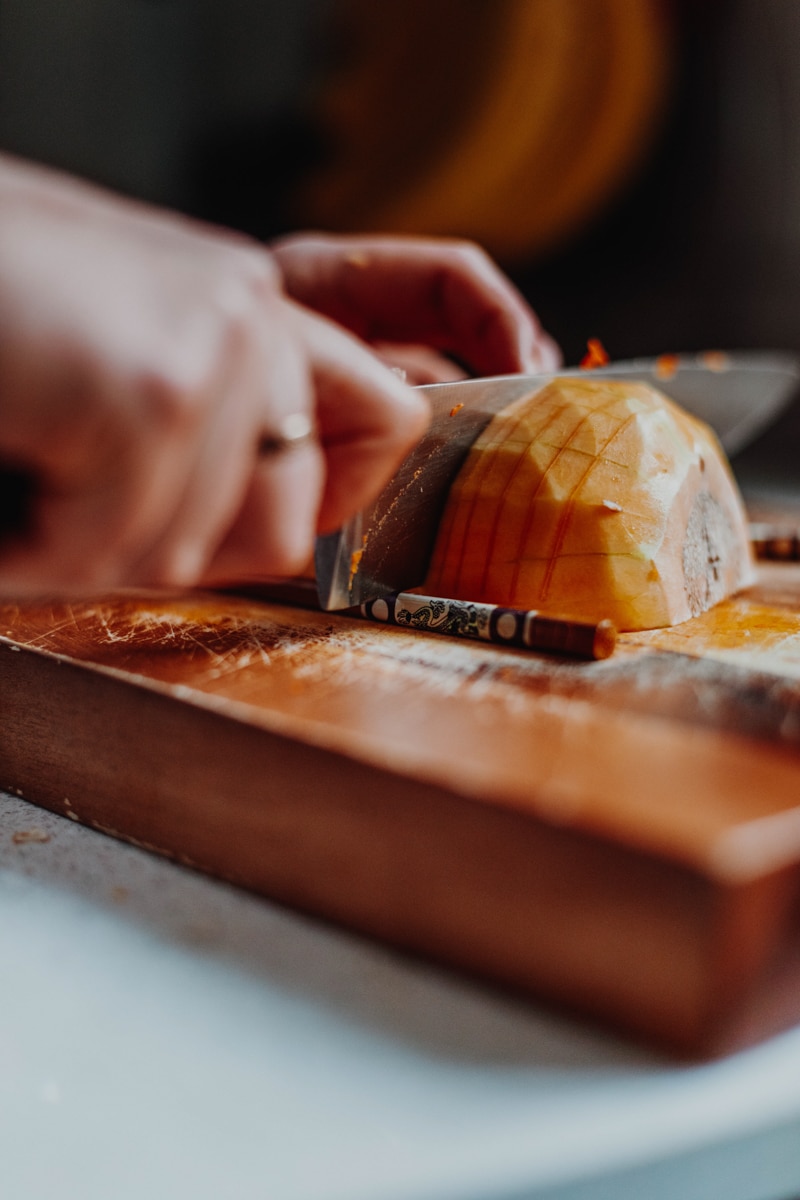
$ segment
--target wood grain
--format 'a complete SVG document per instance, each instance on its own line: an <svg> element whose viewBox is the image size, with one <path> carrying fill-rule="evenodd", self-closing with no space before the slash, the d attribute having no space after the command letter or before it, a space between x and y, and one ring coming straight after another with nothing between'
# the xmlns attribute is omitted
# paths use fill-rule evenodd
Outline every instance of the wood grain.
<svg viewBox="0 0 800 1200"><path fill-rule="evenodd" d="M622 636L613 658L586 664L471 644L243 597L208 594L119 594L82 600L0 605L0 786L60 813L301 908L490 980L558 1002L683 1051L707 1054L800 1017L800 972L794 971L800 935L800 567L764 565L756 587L692 621L668 630Z"/></svg>

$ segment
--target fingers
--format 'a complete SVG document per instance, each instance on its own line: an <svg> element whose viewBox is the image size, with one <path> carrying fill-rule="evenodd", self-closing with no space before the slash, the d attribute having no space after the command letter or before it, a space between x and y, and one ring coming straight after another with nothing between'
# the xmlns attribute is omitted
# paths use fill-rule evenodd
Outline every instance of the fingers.
<svg viewBox="0 0 800 1200"><path fill-rule="evenodd" d="M466 242L402 238L338 238L310 235L282 240L272 247L289 294L369 341L422 342L454 354L481 375L557 369L561 354L521 295L482 250Z"/></svg>
<svg viewBox="0 0 800 1200"><path fill-rule="evenodd" d="M89 437L85 466L65 480L43 475L28 536L4 547L0 562L3 588L21 595L54 589L64 593L120 586L216 584L299 573L310 559L317 530L334 528L372 500L425 429L428 405L348 333L278 297L259 316L224 370L207 382L208 395L185 395L174 403L186 416L150 427L137 419L153 405L120 403L107 439ZM316 435L292 441L292 432L306 427Z"/></svg>
<svg viewBox="0 0 800 1200"><path fill-rule="evenodd" d="M318 526L320 533L334 529L373 500L426 429L430 411L423 396L406 385L351 336L324 319L293 305L296 329L305 346L312 375L320 442L325 456L325 487L320 508Z"/></svg>
<svg viewBox="0 0 800 1200"><path fill-rule="evenodd" d="M324 477L323 456L319 446L310 443L254 464L247 489L234 521L198 578L205 586L216 586L266 577L289 577L300 573L312 557Z"/></svg>
<svg viewBox="0 0 800 1200"><path fill-rule="evenodd" d="M301 422L308 431L315 426L313 388L304 349L284 318L285 300L271 298L260 306L248 326L247 336L237 338L222 390L208 407L210 415L192 455L191 471L162 534L136 566L138 576L152 582L221 582L259 575L290 575L304 565L312 550L324 474L323 455L314 438L301 439L288 453L264 452L263 447L277 444L275 439Z"/></svg>
<svg viewBox="0 0 800 1200"><path fill-rule="evenodd" d="M316 532L334 529L373 499L423 432L429 416L426 402L377 361L367 349L328 322L288 302L280 302L281 313L271 312L272 323L257 342L253 364L242 389L258 396L259 415L245 475L246 483L227 528L214 546L209 542L209 507L210 485L219 493L223 474L218 456L213 460L217 477L198 467L162 543L138 568L138 574L161 582L174 581L175 537L187 545L187 530L193 530L198 559L187 564L201 583L211 586L267 576L287 576L299 573L312 557ZM306 417L316 435L258 454L258 442L273 447L282 428L291 428L297 417ZM211 436L210 447L219 446L219 437Z"/></svg>
<svg viewBox="0 0 800 1200"><path fill-rule="evenodd" d="M419 386L466 379L466 372L451 359L428 346L385 343L373 343L373 349L380 359L410 385Z"/></svg>

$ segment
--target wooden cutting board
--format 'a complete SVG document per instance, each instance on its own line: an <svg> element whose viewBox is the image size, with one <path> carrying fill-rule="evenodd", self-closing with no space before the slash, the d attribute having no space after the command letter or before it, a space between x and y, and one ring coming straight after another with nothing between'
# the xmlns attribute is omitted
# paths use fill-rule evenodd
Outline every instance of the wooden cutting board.
<svg viewBox="0 0 800 1200"><path fill-rule="evenodd" d="M611 659L585 663L484 646L231 595L124 593L67 603L0 605L0 787L78 821L471 974L570 1007L686 1053L716 1053L800 1019L800 566L764 565L756 587L696 619L670 630L624 635Z"/></svg>

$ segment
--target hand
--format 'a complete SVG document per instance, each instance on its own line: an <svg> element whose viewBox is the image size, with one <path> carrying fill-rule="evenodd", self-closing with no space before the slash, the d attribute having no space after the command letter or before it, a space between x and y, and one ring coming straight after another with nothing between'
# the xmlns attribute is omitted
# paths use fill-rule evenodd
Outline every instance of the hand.
<svg viewBox="0 0 800 1200"><path fill-rule="evenodd" d="M556 370L562 361L559 349L541 327L527 303L483 251L472 243L397 237L333 237L311 234L284 238L271 246L289 294L301 303L320 312L380 349L382 354L406 369L412 382L432 382L438 379L460 377L463 373L442 358L403 350L394 355L383 343L405 346L417 344L451 355L480 375Z"/></svg>
<svg viewBox="0 0 800 1200"><path fill-rule="evenodd" d="M427 406L352 336L286 298L270 254L250 242L118 199L57 175L0 158L0 462L33 480L27 525L0 544L0 589L8 594L152 584L185 585L295 573L309 561L316 530L332 528L371 499L425 429ZM316 434L281 452L259 455L259 445L276 433L302 429L303 417Z"/></svg>

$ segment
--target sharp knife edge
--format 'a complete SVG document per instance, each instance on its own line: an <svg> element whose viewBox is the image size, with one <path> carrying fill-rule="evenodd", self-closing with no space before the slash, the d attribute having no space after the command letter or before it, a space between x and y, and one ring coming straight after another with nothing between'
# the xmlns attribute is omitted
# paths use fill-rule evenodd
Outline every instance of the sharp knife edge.
<svg viewBox="0 0 800 1200"><path fill-rule="evenodd" d="M423 582L446 494L469 449L493 415L517 399L559 377L585 377L586 369L573 368L553 373L494 377L422 387L431 402L432 418L428 432L370 510L358 514L340 530L317 540L315 559L318 598L324 610L351 608L381 596L415 587ZM800 388L800 357L786 351L758 351L669 355L610 364L591 370L591 376L651 383L715 429L727 454L732 455L779 415Z"/></svg>

